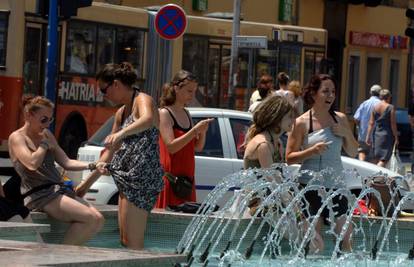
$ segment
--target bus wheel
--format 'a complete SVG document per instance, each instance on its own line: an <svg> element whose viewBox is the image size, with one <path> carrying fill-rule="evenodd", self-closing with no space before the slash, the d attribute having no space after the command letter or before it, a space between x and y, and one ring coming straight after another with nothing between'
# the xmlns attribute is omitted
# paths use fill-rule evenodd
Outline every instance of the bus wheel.
<svg viewBox="0 0 414 267"><path fill-rule="evenodd" d="M64 123L61 130L59 137L59 144L68 156L68 157L72 159L76 159L78 150L82 143L87 140L87 134L86 125L83 119L80 115L74 115L67 119Z"/></svg>

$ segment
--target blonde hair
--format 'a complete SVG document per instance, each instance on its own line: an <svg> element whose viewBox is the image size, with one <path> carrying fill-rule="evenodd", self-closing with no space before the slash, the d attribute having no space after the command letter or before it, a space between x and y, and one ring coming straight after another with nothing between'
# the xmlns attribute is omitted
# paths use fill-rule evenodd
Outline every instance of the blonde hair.
<svg viewBox="0 0 414 267"><path fill-rule="evenodd" d="M276 133L280 133L281 130L280 125L285 115L286 115L293 111L293 107L286 98L278 95L273 95L266 98L262 103L258 105L253 114L253 122L248 131L246 137L245 141L243 145L246 146L249 141L255 136L260 133L267 130L272 130L276 129Z"/></svg>
<svg viewBox="0 0 414 267"><path fill-rule="evenodd" d="M45 108L49 108L53 109L54 108L54 104L48 99L42 96L25 95L22 99L22 103L24 112L28 113L31 112L36 112L41 109L47 107Z"/></svg>
<svg viewBox="0 0 414 267"><path fill-rule="evenodd" d="M293 92L293 93L295 97L296 98L302 95L302 91L301 89L300 82L295 80L291 81L288 85L288 90L292 92Z"/></svg>

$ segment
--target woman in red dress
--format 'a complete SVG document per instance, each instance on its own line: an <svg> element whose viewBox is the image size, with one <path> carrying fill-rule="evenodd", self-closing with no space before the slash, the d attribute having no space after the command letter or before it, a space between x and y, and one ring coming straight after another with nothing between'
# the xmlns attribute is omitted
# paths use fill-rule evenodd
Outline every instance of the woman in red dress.
<svg viewBox="0 0 414 267"><path fill-rule="evenodd" d="M175 176L185 176L189 178L192 184L192 192L187 198L181 198L174 194L172 187L166 176L164 178L165 187L159 196L156 204L156 208L165 208L169 205L178 205L187 202L192 202L196 201L196 196L194 176L195 172L195 163L194 152L203 150L206 134L209 124L212 119L206 119L199 122L193 126L192 119L185 107L193 98L198 86L195 76L186 70L181 70L176 74L171 82L164 85L160 103L160 158L161 164L165 173L169 173Z"/></svg>

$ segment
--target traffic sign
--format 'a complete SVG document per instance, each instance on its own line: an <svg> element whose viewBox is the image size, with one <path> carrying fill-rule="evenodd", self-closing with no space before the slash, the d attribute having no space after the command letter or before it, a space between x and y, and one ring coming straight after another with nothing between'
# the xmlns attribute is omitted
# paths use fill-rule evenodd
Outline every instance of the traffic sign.
<svg viewBox="0 0 414 267"><path fill-rule="evenodd" d="M169 40L173 40L179 38L185 31L187 24L187 20L185 12L180 6L173 4L167 4L160 8L156 15L155 20L155 27L158 34L163 38Z"/></svg>
<svg viewBox="0 0 414 267"><path fill-rule="evenodd" d="M238 48L254 48L267 49L267 46L268 40L266 36L244 36L238 35L237 37L236 35L237 44Z"/></svg>

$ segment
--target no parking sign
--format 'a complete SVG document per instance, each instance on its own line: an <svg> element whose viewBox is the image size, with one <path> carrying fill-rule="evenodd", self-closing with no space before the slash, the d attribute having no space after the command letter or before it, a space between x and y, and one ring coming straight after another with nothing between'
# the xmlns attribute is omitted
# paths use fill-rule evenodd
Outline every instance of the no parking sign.
<svg viewBox="0 0 414 267"><path fill-rule="evenodd" d="M155 20L155 26L156 30L161 37L168 40L173 40L179 38L185 31L187 25L187 21L185 11L180 7L171 3L160 8L156 15Z"/></svg>

